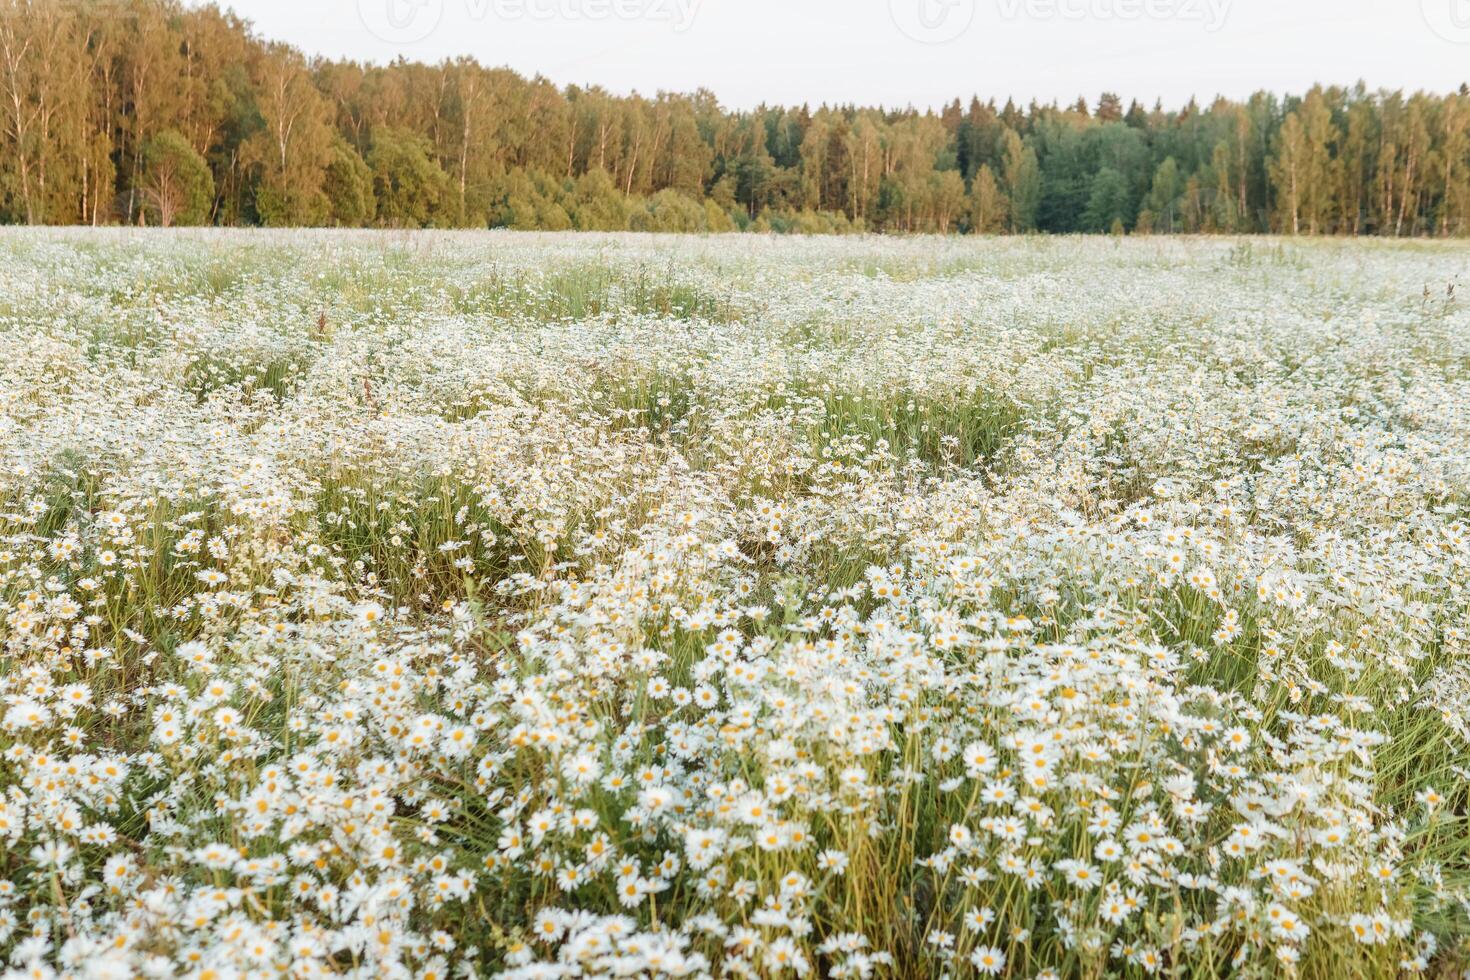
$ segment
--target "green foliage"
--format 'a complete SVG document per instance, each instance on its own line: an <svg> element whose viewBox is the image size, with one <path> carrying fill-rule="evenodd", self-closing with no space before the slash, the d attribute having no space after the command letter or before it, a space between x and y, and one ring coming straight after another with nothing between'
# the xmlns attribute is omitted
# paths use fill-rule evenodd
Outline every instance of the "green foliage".
<svg viewBox="0 0 1470 980"><path fill-rule="evenodd" d="M786 234L845 234L861 231L861 227L849 221L842 212L802 210L796 211L767 212L764 217L771 231Z"/></svg>
<svg viewBox="0 0 1470 980"><path fill-rule="evenodd" d="M320 189L295 187L283 184L279 181L267 178L261 182L256 192L255 209L262 225L278 227L305 226L321 226L327 224L331 211L331 203L324 192Z"/></svg>
<svg viewBox="0 0 1470 980"><path fill-rule="evenodd" d="M974 233L993 234L1004 230L1008 217L1008 202L1001 190L989 165L983 163L973 178L970 196L969 230Z"/></svg>
<svg viewBox="0 0 1470 980"><path fill-rule="evenodd" d="M1025 232L1036 229L1037 212L1041 202L1042 190L1042 179L1037 156L1033 148L1024 144L1021 138L1012 131L1007 131L1005 157L1005 186L1010 202L1010 231Z"/></svg>
<svg viewBox="0 0 1470 980"><path fill-rule="evenodd" d="M671 189L665 189L652 196L641 210L634 211L630 225L633 230L637 231L690 233L708 231L708 225L706 211L701 203Z"/></svg>
<svg viewBox="0 0 1470 980"><path fill-rule="evenodd" d="M208 223L215 190L214 179L207 164L182 135L175 130L164 130L150 139L143 149L143 184L147 215L153 223L165 225L195 225Z"/></svg>
<svg viewBox="0 0 1470 980"><path fill-rule="evenodd" d="M332 160L327 165L323 190L330 204L332 223L346 227L358 227L371 223L376 216L377 202L374 192L374 178L371 170L352 146L339 137L334 143Z"/></svg>
<svg viewBox="0 0 1470 980"><path fill-rule="evenodd" d="M1109 167L1098 172L1094 177L1086 211L1084 215L1084 230L1096 232L1109 231L1116 224L1122 226L1128 213L1128 189L1122 174Z"/></svg>
<svg viewBox="0 0 1470 980"><path fill-rule="evenodd" d="M605 171L599 169L588 172L577 179L573 196L572 222L579 231L619 231L627 229L630 216L630 207L625 195L620 192Z"/></svg>
<svg viewBox="0 0 1470 980"><path fill-rule="evenodd" d="M444 226L450 223L452 208L449 177L434 159L432 145L425 139L409 131L384 126L375 128L366 164L371 171L379 224L395 227L421 227Z"/></svg>
<svg viewBox="0 0 1470 980"><path fill-rule="evenodd" d="M543 172L514 169L505 174L497 183L492 193L492 203L488 213L489 223L492 227L506 227L518 230L567 230L573 227L572 215L579 211L574 195L568 195L567 190Z"/></svg>
<svg viewBox="0 0 1470 980"><path fill-rule="evenodd" d="M1178 166L1173 157L1168 157L1159 166L1153 178L1152 187L1145 201L1145 208L1153 216L1153 226L1156 231L1171 232L1175 230L1175 225L1179 219L1180 205L1179 200L1182 190Z"/></svg>
<svg viewBox="0 0 1470 980"><path fill-rule="evenodd" d="M706 225L709 231L718 233L725 232L732 232L738 229L730 214L712 200L705 200L704 205Z"/></svg>

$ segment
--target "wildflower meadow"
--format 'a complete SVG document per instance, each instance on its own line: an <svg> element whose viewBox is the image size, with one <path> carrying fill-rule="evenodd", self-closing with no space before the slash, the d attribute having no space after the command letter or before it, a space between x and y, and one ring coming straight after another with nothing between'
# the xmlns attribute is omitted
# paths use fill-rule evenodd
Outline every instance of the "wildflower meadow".
<svg viewBox="0 0 1470 980"><path fill-rule="evenodd" d="M0 974L7 978L894 977L1461 977L1470 965L1470 250L1450 243L1193 238L912 238L7 229L0 236Z"/></svg>

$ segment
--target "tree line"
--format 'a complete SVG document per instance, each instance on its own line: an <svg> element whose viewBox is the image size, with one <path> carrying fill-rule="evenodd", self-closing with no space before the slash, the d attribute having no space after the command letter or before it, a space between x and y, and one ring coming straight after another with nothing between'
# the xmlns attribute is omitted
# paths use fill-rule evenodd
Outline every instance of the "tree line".
<svg viewBox="0 0 1470 980"><path fill-rule="evenodd" d="M308 58L292 46L260 38L235 13L213 6L186 8L174 0L0 0L0 221L14 223L283 225L693 231L904 232L1227 232L1460 236L1470 233L1470 88L1441 95L1318 86L1303 95L1147 108L1108 93L1070 105L956 100L939 111L852 106L723 108L710 92L614 95L598 87L561 86L463 58L430 64L401 60L383 66Z"/></svg>

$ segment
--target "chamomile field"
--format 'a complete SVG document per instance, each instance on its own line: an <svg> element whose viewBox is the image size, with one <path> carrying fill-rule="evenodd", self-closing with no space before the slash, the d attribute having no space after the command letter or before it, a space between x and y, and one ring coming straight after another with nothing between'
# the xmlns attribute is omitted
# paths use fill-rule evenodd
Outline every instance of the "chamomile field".
<svg viewBox="0 0 1470 980"><path fill-rule="evenodd" d="M149 232L117 230L0 232L0 958L16 977L1173 977L1452 978L1470 967L1470 250L1463 245L1248 239L659 237L636 235Z"/></svg>

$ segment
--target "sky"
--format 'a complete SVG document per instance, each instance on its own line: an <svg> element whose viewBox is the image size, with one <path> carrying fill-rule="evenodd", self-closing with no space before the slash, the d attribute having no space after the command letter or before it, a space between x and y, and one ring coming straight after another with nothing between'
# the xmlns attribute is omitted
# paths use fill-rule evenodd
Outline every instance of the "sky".
<svg viewBox="0 0 1470 980"><path fill-rule="evenodd" d="M855 103L864 105L937 107L957 97L1073 102L1081 94L1092 104L1104 89L1149 105L1161 98L1167 108L1220 95L1239 98L1259 89L1299 93L1315 82L1445 92L1470 80L1470 0L219 0L252 23L260 36L291 43L311 55L383 62L399 57L429 62L465 55L565 84L598 85L618 94L710 89L726 107L742 109L761 104Z"/></svg>

